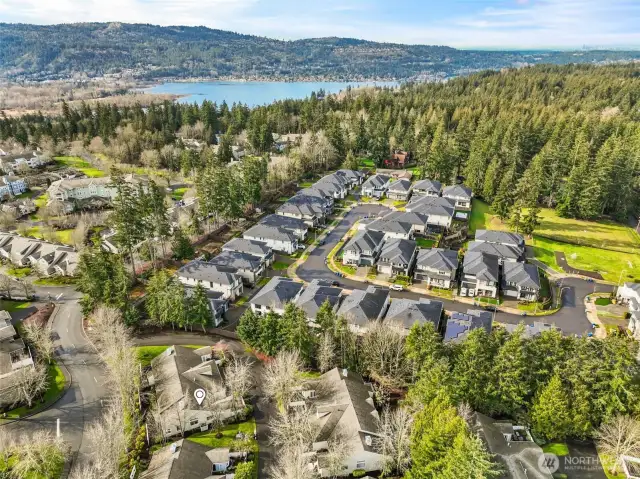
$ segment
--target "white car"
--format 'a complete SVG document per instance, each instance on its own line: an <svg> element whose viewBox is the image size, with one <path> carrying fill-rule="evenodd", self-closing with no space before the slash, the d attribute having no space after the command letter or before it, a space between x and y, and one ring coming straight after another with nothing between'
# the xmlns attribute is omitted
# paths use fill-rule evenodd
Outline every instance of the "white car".
<svg viewBox="0 0 640 479"><path fill-rule="evenodd" d="M393 284L389 286L389 289L395 291L403 291L404 289L404 287L402 285L398 284Z"/></svg>

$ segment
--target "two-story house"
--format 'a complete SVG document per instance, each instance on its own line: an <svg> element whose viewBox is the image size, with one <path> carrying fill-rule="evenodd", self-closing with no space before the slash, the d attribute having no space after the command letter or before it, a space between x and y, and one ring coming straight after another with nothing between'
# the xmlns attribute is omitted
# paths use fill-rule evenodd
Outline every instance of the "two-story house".
<svg viewBox="0 0 640 479"><path fill-rule="evenodd" d="M221 293L223 298L233 301L243 294L243 286L242 277L234 273L222 270L217 266L211 263L199 260L194 260L180 268L176 273L179 280L186 286L194 287L199 284L208 290Z"/></svg>
<svg viewBox="0 0 640 479"><path fill-rule="evenodd" d="M426 283L427 286L431 286L439 288L450 289L455 285L457 272L459 264L458 255L458 251L436 248L431 249L423 249L419 250L414 271L414 281Z"/></svg>
<svg viewBox="0 0 640 479"><path fill-rule="evenodd" d="M304 220L277 214L270 214L259 220L259 223L269 226L281 228L295 235L299 241L304 241L307 237L309 227Z"/></svg>
<svg viewBox="0 0 640 479"><path fill-rule="evenodd" d="M233 251L248 254L262 258L266 268L268 267L273 263L274 255L272 248L265 242L252 240L243 238L234 238L222 246L222 251Z"/></svg>
<svg viewBox="0 0 640 479"><path fill-rule="evenodd" d="M6 311L0 311L0 410L11 405L20 398L16 393L19 383L19 375L21 370L25 368L32 368L34 364L33 358L29 349L18 335L17 331L12 324L12 320L10 314Z"/></svg>
<svg viewBox="0 0 640 479"><path fill-rule="evenodd" d="M435 196L415 196L406 207L406 211L422 214L428 218L427 223L429 226L441 229L447 229L451 227L455 212L455 205L453 200Z"/></svg>
<svg viewBox="0 0 640 479"><path fill-rule="evenodd" d="M399 298L394 298L391 302L388 310L384 319L385 322L393 323L402 327L407 335L415 324L424 324L430 321L434 326L436 331L440 329L444 308L443 303L439 301L423 298L418 301L409 299Z"/></svg>
<svg viewBox="0 0 640 479"><path fill-rule="evenodd" d="M384 242L385 234L381 232L365 230L366 231L360 231L347 243L343 249L343 261L344 265L372 266L376 263L381 251Z"/></svg>
<svg viewBox="0 0 640 479"><path fill-rule="evenodd" d="M452 312L450 317L447 322L443 342L450 342L459 343L464 341L470 332L475 329L484 328L487 333L491 332L493 321L493 316L491 312L482 310L476 310L468 309L466 313Z"/></svg>
<svg viewBox="0 0 640 479"><path fill-rule="evenodd" d="M475 252L467 252L464 258L460 294L462 296L485 296L497 298L499 287L499 258L493 255Z"/></svg>
<svg viewBox="0 0 640 479"><path fill-rule="evenodd" d="M266 267L261 257L233 251L224 251L212 259L208 262L218 267L218 270L233 273L241 277L246 285L254 285L266 271Z"/></svg>
<svg viewBox="0 0 640 479"><path fill-rule="evenodd" d="M478 229L475 234L475 239L474 243L482 243L501 246L502 249L489 254L495 254L506 260L514 261L524 261L525 255L525 240L523 236L517 233L482 229Z"/></svg>
<svg viewBox="0 0 640 479"><path fill-rule="evenodd" d="M296 300L296 305L306 312L307 318L311 323L315 323L317 312L327 302L335 312L337 311L343 294L342 288L333 286L330 281L318 279L314 279L306 286Z"/></svg>
<svg viewBox="0 0 640 479"><path fill-rule="evenodd" d="M416 242L412 240L400 239L389 239L384 243L378 259L377 270L379 273L391 276L399 275L409 276L414 264L418 250Z"/></svg>
<svg viewBox="0 0 640 479"><path fill-rule="evenodd" d="M472 191L469 187L459 184L444 187L442 191L442 197L455 201L455 208L461 210L470 210L472 205L472 199L473 195Z"/></svg>
<svg viewBox="0 0 640 479"><path fill-rule="evenodd" d="M29 188L25 180L25 179L12 176L8 176L6 175L2 177L2 182L0 185L0 200L10 199L23 193Z"/></svg>
<svg viewBox="0 0 640 479"><path fill-rule="evenodd" d="M348 184L350 189L355 188L363 183L365 176L361 171L345 169L339 169L335 174L343 177Z"/></svg>
<svg viewBox="0 0 640 479"><path fill-rule="evenodd" d="M511 262L505 262L503 266L502 279L502 291L505 296L512 297L522 301L537 301L539 297L541 287L538 267L531 264Z"/></svg>
<svg viewBox="0 0 640 479"><path fill-rule="evenodd" d="M387 175L374 175L366 180L362 185L361 190L362 196L369 197L377 198L379 199L383 197L387 190L391 182L392 178Z"/></svg>
<svg viewBox="0 0 640 479"><path fill-rule="evenodd" d="M288 302L296 302L301 294L304 287L303 283L284 277L274 276L250 301L251 308L255 313L264 314L272 312L282 315Z"/></svg>
<svg viewBox="0 0 640 479"><path fill-rule="evenodd" d="M426 179L417 181L413 186L413 196L429 196L436 197L440 196L442 190L442 186L441 182L434 180Z"/></svg>
<svg viewBox="0 0 640 479"><path fill-rule="evenodd" d="M508 262L516 262L524 260L524 249L520 250L510 245L477 241L473 241L468 244L468 252L475 252L493 255L498 257L501 265Z"/></svg>
<svg viewBox="0 0 640 479"><path fill-rule="evenodd" d="M618 288L617 295L618 301L622 304L628 305L630 316L629 329L633 334L635 338L640 338L640 283L635 283L627 282Z"/></svg>
<svg viewBox="0 0 640 479"><path fill-rule="evenodd" d="M389 290L380 288L371 285L365 290L354 289L351 294L345 297L336 314L340 317L344 317L348 323L351 330L359 334L364 334L367 330L371 321L379 321L385 314L390 302Z"/></svg>
<svg viewBox="0 0 640 479"><path fill-rule="evenodd" d="M313 196L301 195L295 195L288 200L277 209L276 213L283 216L301 220L305 222L309 227L314 228L325 223L325 219L328 213L325 200Z"/></svg>
<svg viewBox="0 0 640 479"><path fill-rule="evenodd" d="M243 239L264 243L273 250L288 254L292 254L297 250L298 244L298 238L292 233L284 229L278 227L265 225L266 224L258 224L246 230L243 234Z"/></svg>
<svg viewBox="0 0 640 479"><path fill-rule="evenodd" d="M391 183L387 189L386 194L387 198L399 201L408 201L412 191L412 185L410 180L406 179L401 179Z"/></svg>

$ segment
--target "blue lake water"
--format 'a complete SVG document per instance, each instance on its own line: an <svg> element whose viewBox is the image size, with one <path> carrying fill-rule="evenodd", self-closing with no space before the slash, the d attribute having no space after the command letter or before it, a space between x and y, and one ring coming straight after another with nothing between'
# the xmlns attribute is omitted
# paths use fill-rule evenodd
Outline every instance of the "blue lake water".
<svg viewBox="0 0 640 479"><path fill-rule="evenodd" d="M397 82L239 82L215 81L213 82L173 82L161 84L144 90L145 92L184 95L177 101L189 103L195 102L200 103L207 100L220 104L225 100L230 107L234 102L241 102L251 107L271 103L278 100L291 99L302 99L308 97L313 91L318 92L321 88L327 93L338 93L350 86L354 88L361 86L396 86Z"/></svg>

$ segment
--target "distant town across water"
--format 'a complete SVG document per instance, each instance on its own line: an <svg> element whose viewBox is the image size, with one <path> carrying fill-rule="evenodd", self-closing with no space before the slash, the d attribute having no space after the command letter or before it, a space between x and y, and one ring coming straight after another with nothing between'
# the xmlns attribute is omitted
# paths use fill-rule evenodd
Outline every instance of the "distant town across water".
<svg viewBox="0 0 640 479"><path fill-rule="evenodd" d="M278 100L291 99L301 99L310 96L312 92L323 90L327 93L337 93L350 87L355 88L365 86L398 86L397 82L382 81L378 82L254 82L232 81L215 81L211 82L169 82L144 90L150 93L181 95L178 101L189 103L202 103L205 99L219 104L225 101L230 105L234 103L241 102L251 107L271 103Z"/></svg>

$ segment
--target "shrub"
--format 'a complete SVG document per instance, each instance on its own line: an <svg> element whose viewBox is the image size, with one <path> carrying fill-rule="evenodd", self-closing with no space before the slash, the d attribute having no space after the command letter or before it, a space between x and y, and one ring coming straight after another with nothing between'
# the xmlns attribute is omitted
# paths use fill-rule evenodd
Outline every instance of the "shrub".
<svg viewBox="0 0 640 479"><path fill-rule="evenodd" d="M366 475L366 471L362 469L357 469L352 472L352 476L356 478L365 476Z"/></svg>
<svg viewBox="0 0 640 479"><path fill-rule="evenodd" d="M235 471L235 479L253 479L254 476L255 464L252 460L251 461L238 464Z"/></svg>

